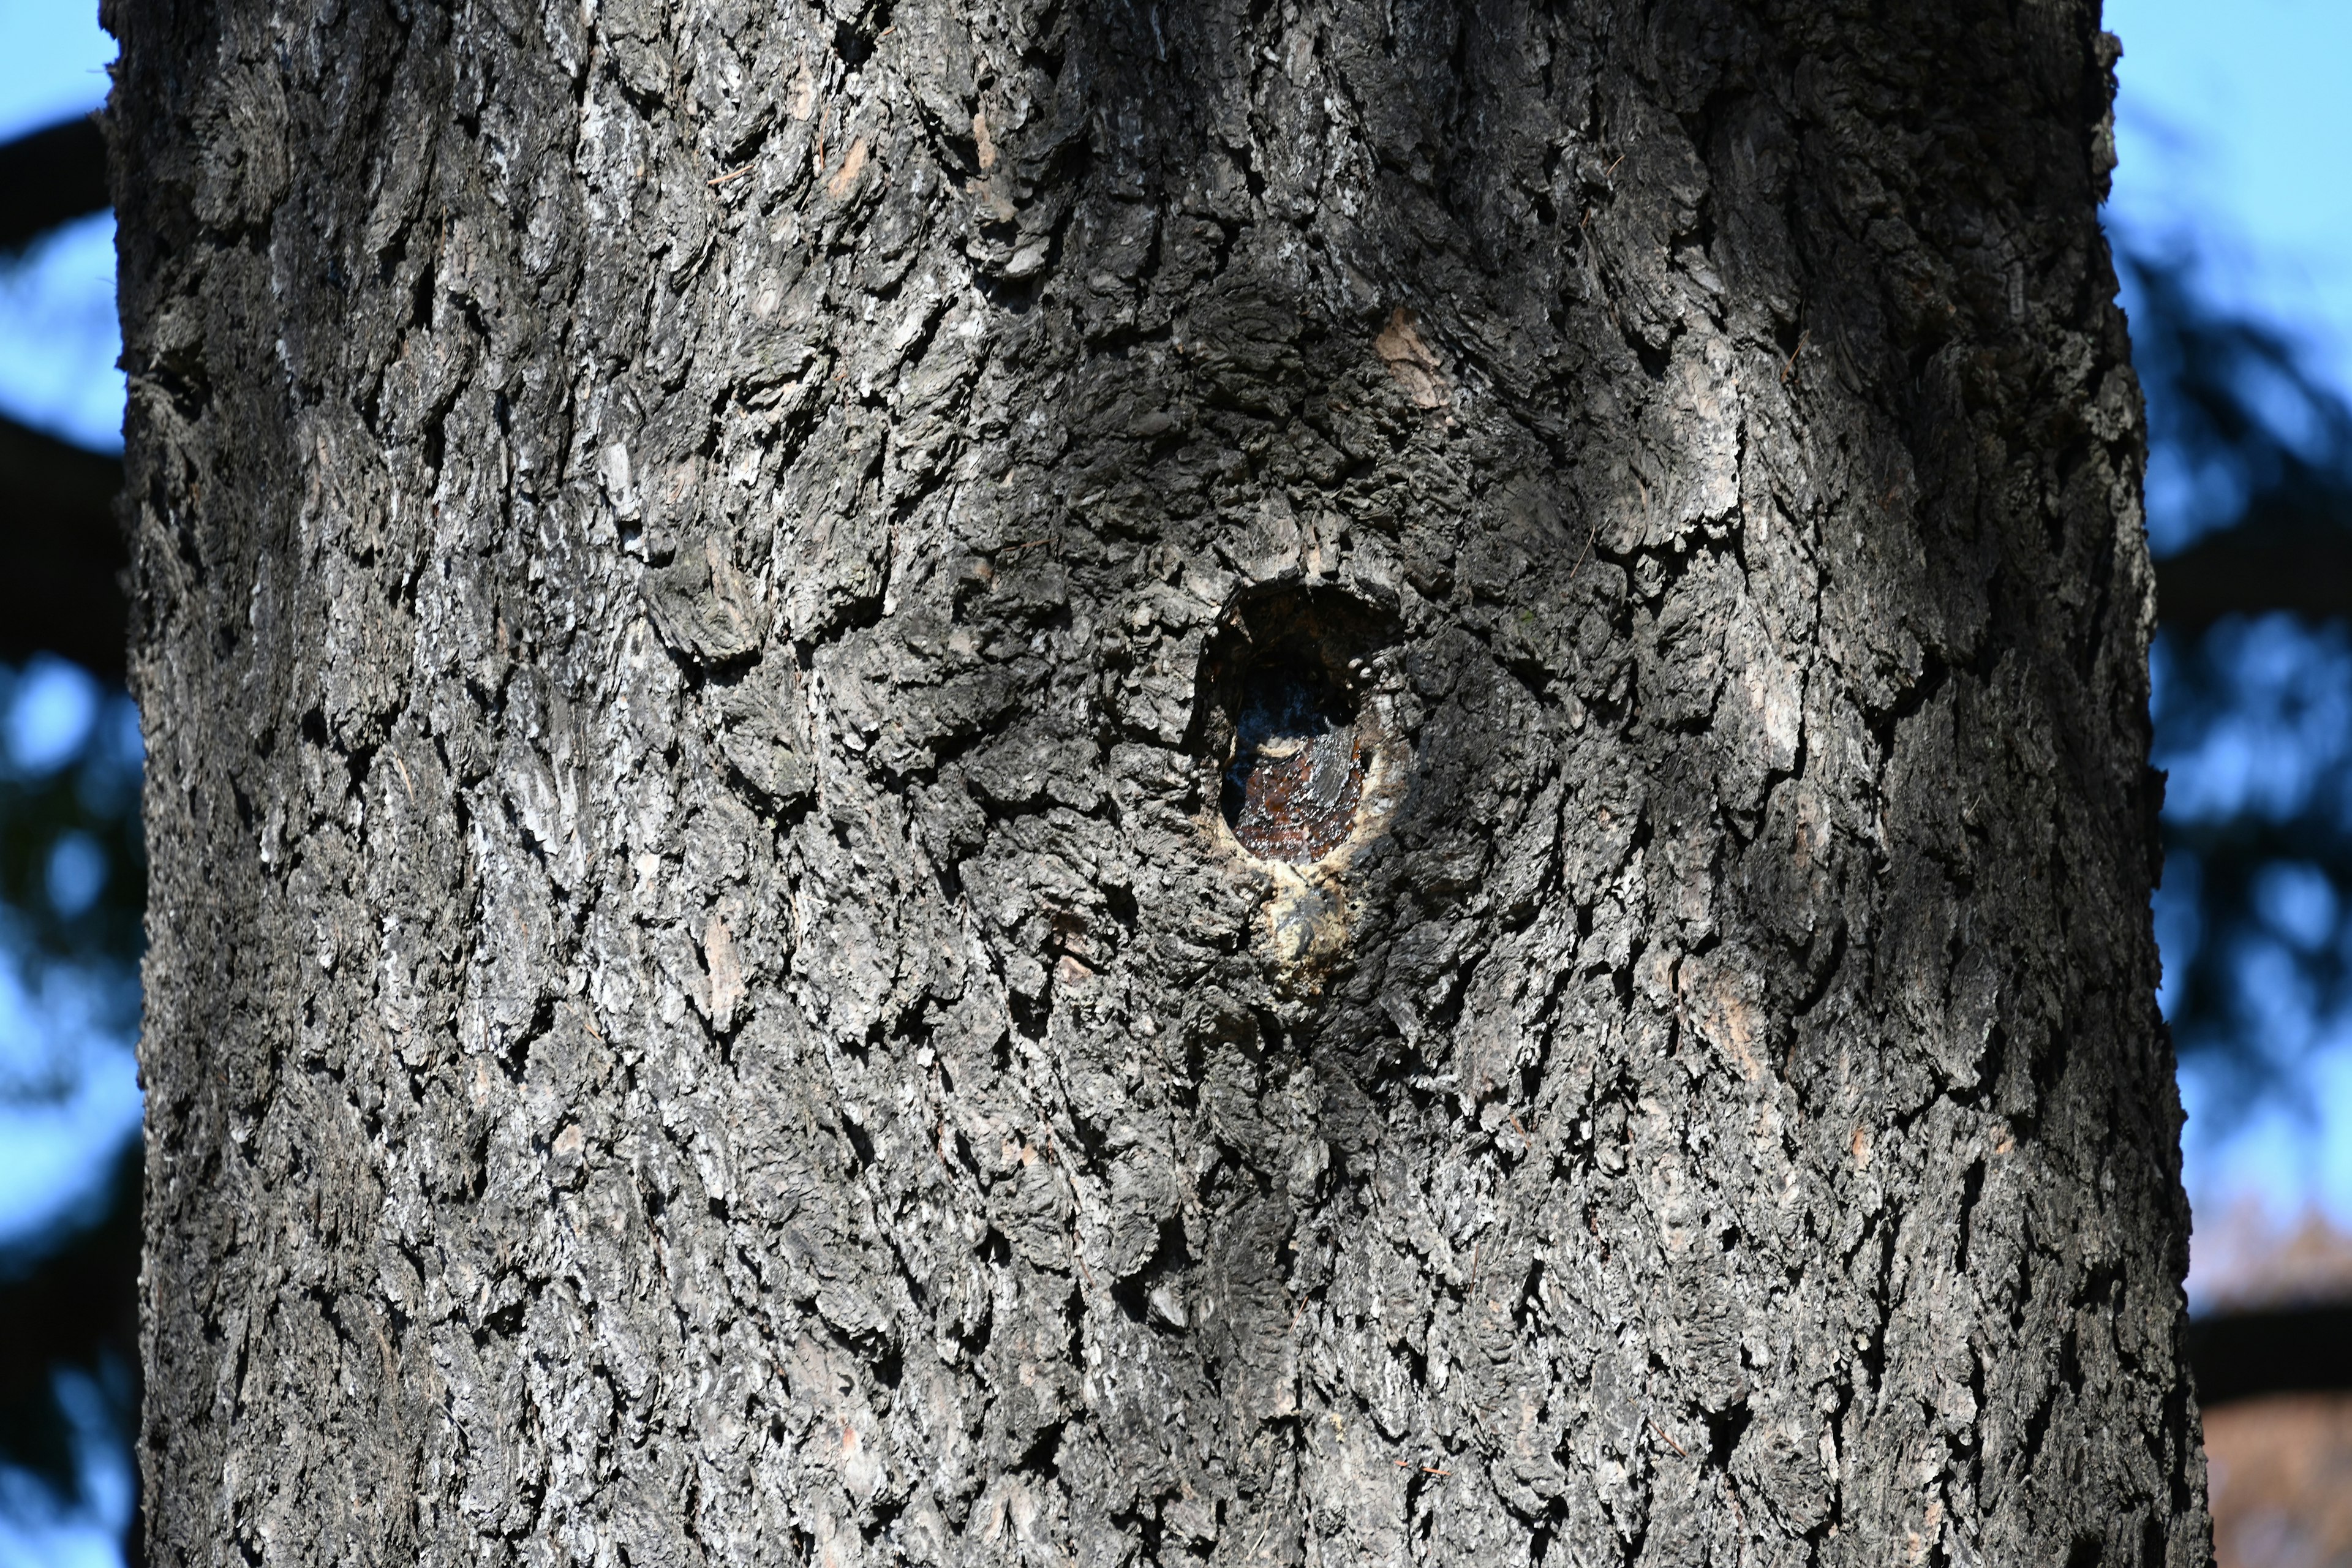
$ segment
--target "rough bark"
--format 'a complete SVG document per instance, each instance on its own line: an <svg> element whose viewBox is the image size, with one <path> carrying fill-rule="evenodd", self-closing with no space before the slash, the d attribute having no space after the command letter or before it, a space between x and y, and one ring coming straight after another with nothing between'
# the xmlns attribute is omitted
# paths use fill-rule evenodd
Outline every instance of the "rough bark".
<svg viewBox="0 0 2352 1568"><path fill-rule="evenodd" d="M2155 1008L2138 404L2099 228L2114 50L2087 4L1224 0L597 1L117 0L116 142L137 548L135 678L151 730L146 1480L155 1562L236 1563L2203 1563L2203 1470L2181 1357L2185 1232L2169 1047Z"/></svg>

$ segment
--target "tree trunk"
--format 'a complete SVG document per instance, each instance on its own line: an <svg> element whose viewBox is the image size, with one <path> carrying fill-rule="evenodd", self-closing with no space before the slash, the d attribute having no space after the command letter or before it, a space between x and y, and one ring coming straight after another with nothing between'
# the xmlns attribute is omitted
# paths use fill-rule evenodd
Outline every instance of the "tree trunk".
<svg viewBox="0 0 2352 1568"><path fill-rule="evenodd" d="M2100 229L2114 49L2088 4L1361 0L114 0L139 689L150 729L145 1481L157 1563L2204 1563L2203 1462L2181 1355L2185 1237L2169 1047L2155 1007L2138 405Z"/></svg>

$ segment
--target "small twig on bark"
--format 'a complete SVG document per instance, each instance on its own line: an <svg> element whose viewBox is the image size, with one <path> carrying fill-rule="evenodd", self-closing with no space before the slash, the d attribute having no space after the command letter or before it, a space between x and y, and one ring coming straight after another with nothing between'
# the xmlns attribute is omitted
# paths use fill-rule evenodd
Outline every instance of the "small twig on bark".
<svg viewBox="0 0 2352 1568"><path fill-rule="evenodd" d="M1584 561L1589 554L1597 536L1600 519L1596 518L1586 541L1584 546L1571 570L1567 584L1571 586Z"/></svg>
<svg viewBox="0 0 2352 1568"><path fill-rule="evenodd" d="M1789 380L1798 358L1801 353L1810 337L1810 329L1801 331L1800 339L1785 363L1779 381L1785 384Z"/></svg>
<svg viewBox="0 0 2352 1568"><path fill-rule="evenodd" d="M731 172L706 182L707 186L715 188L730 183L753 171L757 163L748 163Z"/></svg>
<svg viewBox="0 0 2352 1568"><path fill-rule="evenodd" d="M1679 1456L1687 1458L1689 1455L1665 1433L1654 1419L1645 1417L1653 1432Z"/></svg>

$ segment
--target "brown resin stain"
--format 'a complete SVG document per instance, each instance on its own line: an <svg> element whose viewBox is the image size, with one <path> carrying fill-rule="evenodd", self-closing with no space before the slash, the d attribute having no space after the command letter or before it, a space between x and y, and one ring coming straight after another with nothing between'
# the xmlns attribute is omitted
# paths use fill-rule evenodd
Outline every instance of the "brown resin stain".
<svg viewBox="0 0 2352 1568"><path fill-rule="evenodd" d="M1252 670L1235 727L1233 753L1223 776L1222 805L1228 825L1242 846L1262 859L1303 863L1320 860L1343 845L1355 826L1367 764L1349 700L1311 658L1294 657Z"/></svg>
<svg viewBox="0 0 2352 1568"><path fill-rule="evenodd" d="M1262 858L1300 863L1320 859L1339 847L1352 829L1365 774L1361 752L1350 730L1336 729L1311 737L1273 736L1242 747L1226 773L1228 800L1238 795L1238 808L1230 818L1234 833L1243 846Z"/></svg>

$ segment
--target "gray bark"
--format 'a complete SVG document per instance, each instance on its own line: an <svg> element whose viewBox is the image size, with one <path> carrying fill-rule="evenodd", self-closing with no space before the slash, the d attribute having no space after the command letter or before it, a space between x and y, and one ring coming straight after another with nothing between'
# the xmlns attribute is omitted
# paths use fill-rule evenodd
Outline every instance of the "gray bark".
<svg viewBox="0 0 2352 1568"><path fill-rule="evenodd" d="M2138 402L2099 228L2114 52L2089 4L1138 0L118 0L117 158L151 847L144 1481L156 1563L2202 1564L2203 1464L2180 1352L2186 1220L2153 940Z"/></svg>

